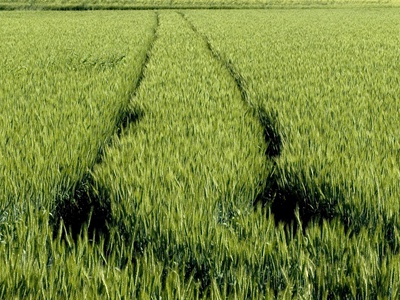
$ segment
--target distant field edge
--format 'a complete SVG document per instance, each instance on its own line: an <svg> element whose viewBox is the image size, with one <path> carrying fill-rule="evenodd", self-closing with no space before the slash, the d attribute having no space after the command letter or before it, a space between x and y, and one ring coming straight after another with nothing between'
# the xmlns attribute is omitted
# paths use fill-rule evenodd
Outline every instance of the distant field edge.
<svg viewBox="0 0 400 300"><path fill-rule="evenodd" d="M222 3L214 4L210 3L198 4L172 4L168 5L160 4L106 4L84 3L68 3L60 4L38 3L34 1L24 3L10 2L0 2L0 11L25 10L53 10L57 11L102 10L151 10L170 9L174 10L191 9L228 9L288 9L331 8L377 8L382 7L386 8L395 7L400 7L400 1L394 1L357 2L321 2L307 1L296 3L288 3L250 4L234 4Z"/></svg>

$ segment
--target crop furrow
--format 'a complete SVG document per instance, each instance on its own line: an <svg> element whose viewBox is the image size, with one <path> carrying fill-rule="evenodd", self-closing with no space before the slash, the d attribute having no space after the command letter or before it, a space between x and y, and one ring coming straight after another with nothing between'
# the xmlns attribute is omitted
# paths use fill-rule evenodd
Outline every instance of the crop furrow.
<svg viewBox="0 0 400 300"><path fill-rule="evenodd" d="M118 137L122 137L121 136L123 132L131 123L135 123L141 119L144 115L144 111L141 107L137 106L132 107L128 105L128 107L123 108L121 111L116 128L117 128L116 133ZM141 84L144 78L145 70L148 64L154 44L157 38L157 30L159 26L159 13L155 11L156 19L156 24L153 31L153 38L147 51L143 62L141 66L139 75L137 80L134 85L134 86L129 95L129 99L134 99Z"/></svg>
<svg viewBox="0 0 400 300"><path fill-rule="evenodd" d="M302 204L308 201L299 198L294 187L288 188L281 188L278 183L280 179L275 171L277 166L275 159L281 154L282 148L282 138L277 126L278 126L277 111L268 111L261 106L257 106L250 98L245 79L235 67L232 61L224 59L220 52L213 46L207 35L199 31L184 13L180 12L180 14L185 20L193 31L202 38L208 49L216 60L220 62L226 68L236 84L237 88L240 92L242 100L254 110L254 113L258 118L264 129L264 136L267 147L265 152L267 159L272 161L274 167L271 171L266 181L264 190L255 198L253 203L256 207L259 202L265 205L269 205L277 223L282 221L288 224L292 224L297 228L297 223L293 222L295 219L295 210L299 205L300 215L305 226L312 218L317 216L317 212L313 212L308 209ZM332 212L322 212L320 213L323 218L333 218Z"/></svg>
<svg viewBox="0 0 400 300"><path fill-rule="evenodd" d="M348 230L357 232L366 227L375 228L378 223L393 225L396 221L390 221L394 207L398 207L396 164L397 160L393 138L398 132L397 120L393 119L387 109L397 109L394 95L396 88L397 64L390 63L397 54L393 50L395 31L385 23L388 29L381 32L370 24L383 22L373 14L369 15L372 19L367 21L358 15L356 22L346 13L341 14L343 23L338 22L332 11L321 13L332 18L327 24L298 17L289 13L291 22L282 23L280 18L286 14L265 13L254 22L250 19L258 14L243 13L243 22L237 22L233 14L210 14L212 20L199 18L192 12L185 13L202 33L207 35L214 46L227 61L233 60L249 84L251 100L268 111L278 111L279 115L271 113L272 119L280 119L272 122L284 141L284 154L276 158L275 170L266 184L266 191L255 201L273 205L271 209L285 221L290 222L296 218L292 210L298 207L303 225L312 220L329 220L338 217ZM367 47L361 40L354 39L354 33L368 33L371 39ZM357 57L345 54L336 47L337 39L342 39L347 53L360 53ZM269 26L253 39L253 35L264 21ZM385 51L383 56L375 56L377 44ZM328 38L324 43L316 42L321 35ZM247 36L242 40L236 41L237 36ZM332 30L336 32L335 36L329 35ZM277 23L282 29L276 30Z"/></svg>
<svg viewBox="0 0 400 300"><path fill-rule="evenodd" d="M319 202L316 198L319 194L302 190L301 181L294 184L286 183L279 172L279 167L276 160L281 156L283 142L282 131L279 129L278 112L274 109L269 110L250 97L246 81L230 59L225 59L221 53L212 44L208 36L204 33L197 29L193 22L184 13L180 12L180 14L186 21L194 32L200 36L215 59L224 65L235 82L237 87L241 94L242 100L251 107L258 118L264 129L264 136L267 147L265 153L268 160L272 162L273 167L266 180L264 190L256 196L253 203L255 207L259 204L265 206L269 206L274 216L277 226L281 221L293 227L296 232L299 223L296 220L296 211L298 208L301 221L301 225L304 229L312 219L321 222L324 220L330 220L339 215L335 209L338 203L343 197L339 191L335 191L336 197L330 200L330 205L314 207L310 206L309 203Z"/></svg>
<svg viewBox="0 0 400 300"><path fill-rule="evenodd" d="M242 100L252 108L254 109L255 113L264 129L265 142L267 143L266 154L269 158L279 157L282 149L282 138L276 127L276 112L271 113L260 107L254 108L249 95L246 81L242 75L236 69L233 63L229 60L224 59L219 51L215 49L207 36L198 30L194 24L189 19L184 13L180 12L179 13L185 20L193 31L202 38L208 49L216 60L220 63L225 66L231 76L236 84L237 88L240 92Z"/></svg>
<svg viewBox="0 0 400 300"><path fill-rule="evenodd" d="M71 232L75 237L81 230L83 225L87 224L89 232L92 236L94 232L106 234L107 223L110 219L110 203L108 191L98 187L93 177L93 170L102 163L105 150L108 147L112 147L113 140L121 138L125 131L133 124L138 123L145 113L142 107L137 105L132 101L135 97L138 89L139 89L144 78L145 70L150 59L152 50L157 38L157 30L159 26L159 14L155 11L155 24L152 37L140 68L139 74L128 96L129 101L120 110L116 117L114 136L107 137L105 141L99 148L96 159L90 168L83 176L80 181L75 184L72 190L63 194L63 199L58 199L56 207L53 213L53 220L51 221L55 226L54 234L57 234L60 228L61 221Z"/></svg>

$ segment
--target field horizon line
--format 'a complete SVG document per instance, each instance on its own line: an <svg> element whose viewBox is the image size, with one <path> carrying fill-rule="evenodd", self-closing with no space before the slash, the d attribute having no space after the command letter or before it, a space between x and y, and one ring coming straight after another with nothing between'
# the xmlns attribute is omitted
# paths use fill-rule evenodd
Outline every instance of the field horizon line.
<svg viewBox="0 0 400 300"><path fill-rule="evenodd" d="M283 9L281 10L302 9L343 9L384 8L400 8L400 3L340 3L316 3L306 4L302 3L296 4L274 4L254 5L250 4L232 5L230 4L204 5L134 5L126 4L128 5L108 4L104 5L100 4L88 4L82 3L58 5L58 4L53 5L37 3L10 3L0 2L0 11L82 11L91 11L114 10L119 10L123 11L130 10L134 11L139 10L268 10Z"/></svg>

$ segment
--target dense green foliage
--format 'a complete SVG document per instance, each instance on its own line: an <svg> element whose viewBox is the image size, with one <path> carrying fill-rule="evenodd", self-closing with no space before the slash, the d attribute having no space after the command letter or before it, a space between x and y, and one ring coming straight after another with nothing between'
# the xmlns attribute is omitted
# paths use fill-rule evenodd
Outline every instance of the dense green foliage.
<svg viewBox="0 0 400 300"><path fill-rule="evenodd" d="M393 9L174 11L56 13L42 12L2 12L0 32L0 129L0 298L65 299L103 298L176 299L190 298L235 299L395 299L399 298L400 260L398 164L397 120L399 87L399 10Z"/></svg>
<svg viewBox="0 0 400 300"><path fill-rule="evenodd" d="M235 14L209 13L207 19L198 13L195 21L210 38L210 42L225 59L235 66L246 84L250 101L253 105L274 113L275 128L283 138L283 153L276 160L275 179L280 198L295 198L307 214L338 215L348 226L370 226L374 228L382 222L400 225L397 213L400 209L399 162L400 143L396 137L400 135L397 114L400 110L398 99L400 92L400 52L397 48L400 41L400 10L388 10L356 11L352 10L323 11L304 11L242 12L239 17ZM265 31L256 31L262 21ZM242 37L239 41L234 38L238 36Z"/></svg>
<svg viewBox="0 0 400 300"><path fill-rule="evenodd" d="M61 271L72 275L49 249L48 240L52 236L48 224L50 215L64 201L70 202L76 186L95 162L109 137L115 132L120 117L128 106L130 94L139 77L146 53L151 41L156 20L153 13L67 13L17 12L13 13L1 13L0 42L0 81L0 187L0 263L2 270L0 277L0 298L24 297L28 294L48 288L63 293L62 280L58 283L38 273L47 271L46 265L53 260L54 269L51 276Z"/></svg>
<svg viewBox="0 0 400 300"><path fill-rule="evenodd" d="M68 190L94 162L100 148L115 129L117 118L128 102L129 94L138 78L151 35L152 20L147 15L139 14L139 20L127 14L120 15L124 19L115 23L116 14L84 14L74 13L67 17L61 13L2 13L2 18L0 50L2 57L0 72L2 80L0 88L1 125L1 185L3 190L0 195L2 204L9 199L14 202L31 199L46 207L56 198L58 193Z"/></svg>
<svg viewBox="0 0 400 300"><path fill-rule="evenodd" d="M399 195L399 129L397 115L400 109L398 99L400 92L399 57L400 10L347 10L285 11L210 12L205 19L202 13L188 13L195 25L208 39L214 52L228 62L242 78L252 105L268 112L273 128L282 138L282 153L276 158L273 173L267 184L263 202L272 202L273 209L284 219L289 217L289 207L299 206L302 221L338 218L350 234L357 234L362 228L379 236L381 247L389 252L384 256L398 253L400 240ZM393 269L398 269L399 264L393 264ZM264 30L258 30L262 22Z"/></svg>
<svg viewBox="0 0 400 300"><path fill-rule="evenodd" d="M135 246L133 251L146 257L153 257L163 263L165 278L161 278L159 287L146 286L144 290L157 298L165 293L162 287L169 280L180 281L182 292L175 291L168 298L182 297L184 289L190 298L207 291L210 284L233 284L239 270L243 272L240 265L234 265L231 256L236 254L230 243L236 242L236 219L253 213L252 200L256 197L265 178L265 150L262 127L249 107L242 101L240 91L224 66L213 58L202 38L194 33L182 17L175 13L162 13L156 41L141 85L133 102L144 107L144 117L110 147L103 162L94 172L98 190L106 191L111 200L112 222L116 231L112 238L119 246L120 242ZM242 293L247 292L238 285L233 286ZM191 276L193 277L192 283L185 283Z"/></svg>

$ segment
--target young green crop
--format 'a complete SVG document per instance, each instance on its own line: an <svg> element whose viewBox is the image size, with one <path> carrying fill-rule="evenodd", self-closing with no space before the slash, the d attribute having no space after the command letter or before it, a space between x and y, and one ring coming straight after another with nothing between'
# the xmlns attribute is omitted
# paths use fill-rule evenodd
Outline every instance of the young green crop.
<svg viewBox="0 0 400 300"><path fill-rule="evenodd" d="M264 157L265 148L261 125L241 98L240 92L225 66L213 58L203 39L194 32L183 18L175 13L162 12L156 41L140 87L133 102L144 107L144 117L109 148L102 164L95 168L94 176L98 190L105 191L111 200L112 220L111 224L113 247L119 249L118 244L131 247L134 255L155 258L162 263L167 278L161 278L160 284L168 287L152 291L146 284L140 289L154 297L168 297L173 280L179 280L183 292L188 287L189 298L206 295L217 272L225 272L223 265L230 264L229 251L224 251L225 236L235 230L232 224L238 216L252 214L252 201L260 191L260 186L268 169Z"/></svg>
<svg viewBox="0 0 400 300"><path fill-rule="evenodd" d="M239 118L231 118L243 110L234 105L247 106L249 120L256 121L260 107L268 114L269 107L257 102L251 79L240 88L229 74L230 65L235 66L235 60L225 63L217 53L224 53L221 48L209 49L206 42L189 23L172 13L160 13L160 26L145 76L134 102L144 107L145 117L123 137L115 140L102 165L95 169L96 186L111 198L113 219L110 225L114 250L116 249L122 265L126 265L126 256L134 257L135 267L128 263L128 267L136 268L145 265L147 269L155 268L163 273L135 291L136 296L181 298L214 297L262 298L267 297L292 298L392 297L399 294L394 284L399 276L399 260L396 248L396 228L393 232L393 244L381 237L388 229L384 222L376 224L374 231L360 226L355 235L341 220L310 222L307 231L289 232L281 225L275 227L272 216L265 217L260 210L252 211L251 205L259 190L259 180L265 177L271 166L264 154L266 145L260 146L262 135L257 139L249 140L256 133L247 130L260 130L261 120L255 125L248 126ZM188 13L189 20L203 24L215 13ZM276 159L276 168L281 168L280 160L285 158L291 132L283 132L284 142L281 157ZM295 215L295 221L301 227L303 221L302 208ZM259 162L263 169L243 167L252 161ZM240 99L240 90L247 87L248 99ZM263 19L262 12L253 13L252 20ZM244 154L258 148L257 156ZM264 74L253 67L251 75ZM285 130L283 120L276 128ZM241 51L241 59L250 58ZM280 121L280 107L275 106ZM236 145L241 145L240 150L235 153ZM229 96L233 89L235 97ZM254 171L242 174L247 169Z"/></svg>
<svg viewBox="0 0 400 300"><path fill-rule="evenodd" d="M380 268L388 268L391 274L397 274L398 260L393 257L393 268L389 265L374 267L375 262L398 253L400 237L398 231L400 223L397 213L400 209L398 199L400 193L398 182L399 173L397 152L400 146L395 137L400 134L397 120L399 87L398 65L399 59L398 43L399 13L397 9L379 9L375 10L313 10L273 11L209 12L206 19L201 12L188 12L188 16L201 33L207 36L212 49L239 73L246 86L250 101L256 110L260 109L274 116L273 122L283 141L281 155L273 159L276 163L272 181L266 182L265 200L273 202L272 210L286 219L295 205L299 205L301 221L338 218L349 233L357 234L364 229L376 237L378 245L370 245L373 255L364 259L374 277L380 273ZM367 293L375 281L369 281L364 290L352 294ZM359 280L361 276L351 270L350 277ZM387 291L376 289L375 293L384 295ZM331 277L326 272L324 281Z"/></svg>
<svg viewBox="0 0 400 300"><path fill-rule="evenodd" d="M7 203L7 199L17 202L30 199L37 202L38 207L43 206L48 208L56 198L58 193L68 191L94 161L100 148L115 129L116 119L123 108L127 106L129 94L139 76L140 68L145 56L151 34L152 19L145 15L142 20L135 20L122 14L123 22L113 22L113 15L86 13L64 15L60 13L38 13L2 13L2 28L0 48L2 54L0 95L2 116L1 121L1 184L2 188L1 203ZM109 23L106 29L100 25L105 23Z"/></svg>
<svg viewBox="0 0 400 300"><path fill-rule="evenodd" d="M88 12L82 13L2 12L0 34L0 112L0 262L2 269L0 276L0 298L28 298L40 292L45 293L42 298L53 298L50 293L60 289L60 297L65 291L53 281L59 276L67 276L68 280L59 278L61 284L72 283L76 274L68 265L64 266L63 254L52 252L52 229L48 223L56 207L63 201L73 201L72 196L78 184L95 162L110 136L114 134L121 112L127 108L130 95L139 76L153 34L152 29L155 25L155 14L151 12L137 13L122 13ZM83 271L80 267L75 266L75 270Z"/></svg>
<svg viewBox="0 0 400 300"><path fill-rule="evenodd" d="M304 198L305 203L298 203L312 214L331 212L339 215L349 223L358 227L370 222L373 226L382 218L392 219L394 211L399 209L397 181L399 172L397 164L397 151L400 147L395 138L399 133L396 113L399 109L397 101L399 92L398 83L400 79L397 73L399 53L396 48L399 41L397 33L400 27L397 10L379 10L354 14L354 10L342 11L248 12L241 15L243 19L253 19L245 27L230 23L236 17L228 15L221 20L219 14L213 14L217 21L195 19L197 24L205 29L216 49L235 65L247 84L249 97L255 107L263 107L267 111L277 111L276 126L284 140L282 156L276 159L277 184L281 190L292 189L293 197ZM258 31L256 38L246 38L262 21L267 30ZM236 35L244 35L243 42L233 41Z"/></svg>
<svg viewBox="0 0 400 300"><path fill-rule="evenodd" d="M397 299L399 295L400 266L397 188L396 98L398 94L397 10L351 10L185 11L179 14L171 11L58 13L38 12L1 13L0 42L0 112L0 185L2 189L0 207L0 298L31 299L167 298L268 299ZM80 233L72 237L62 225L56 233L49 223L49 214L60 201L78 201L74 214L79 212L79 198L73 196L85 192L98 204L106 203L108 232L103 236L88 233L88 226L83 226ZM275 222L273 214L251 204L265 187L265 198L279 204L291 216L298 229ZM281 137L280 152L267 151L274 135ZM299 209L292 212L286 206L289 196L295 196Z"/></svg>

